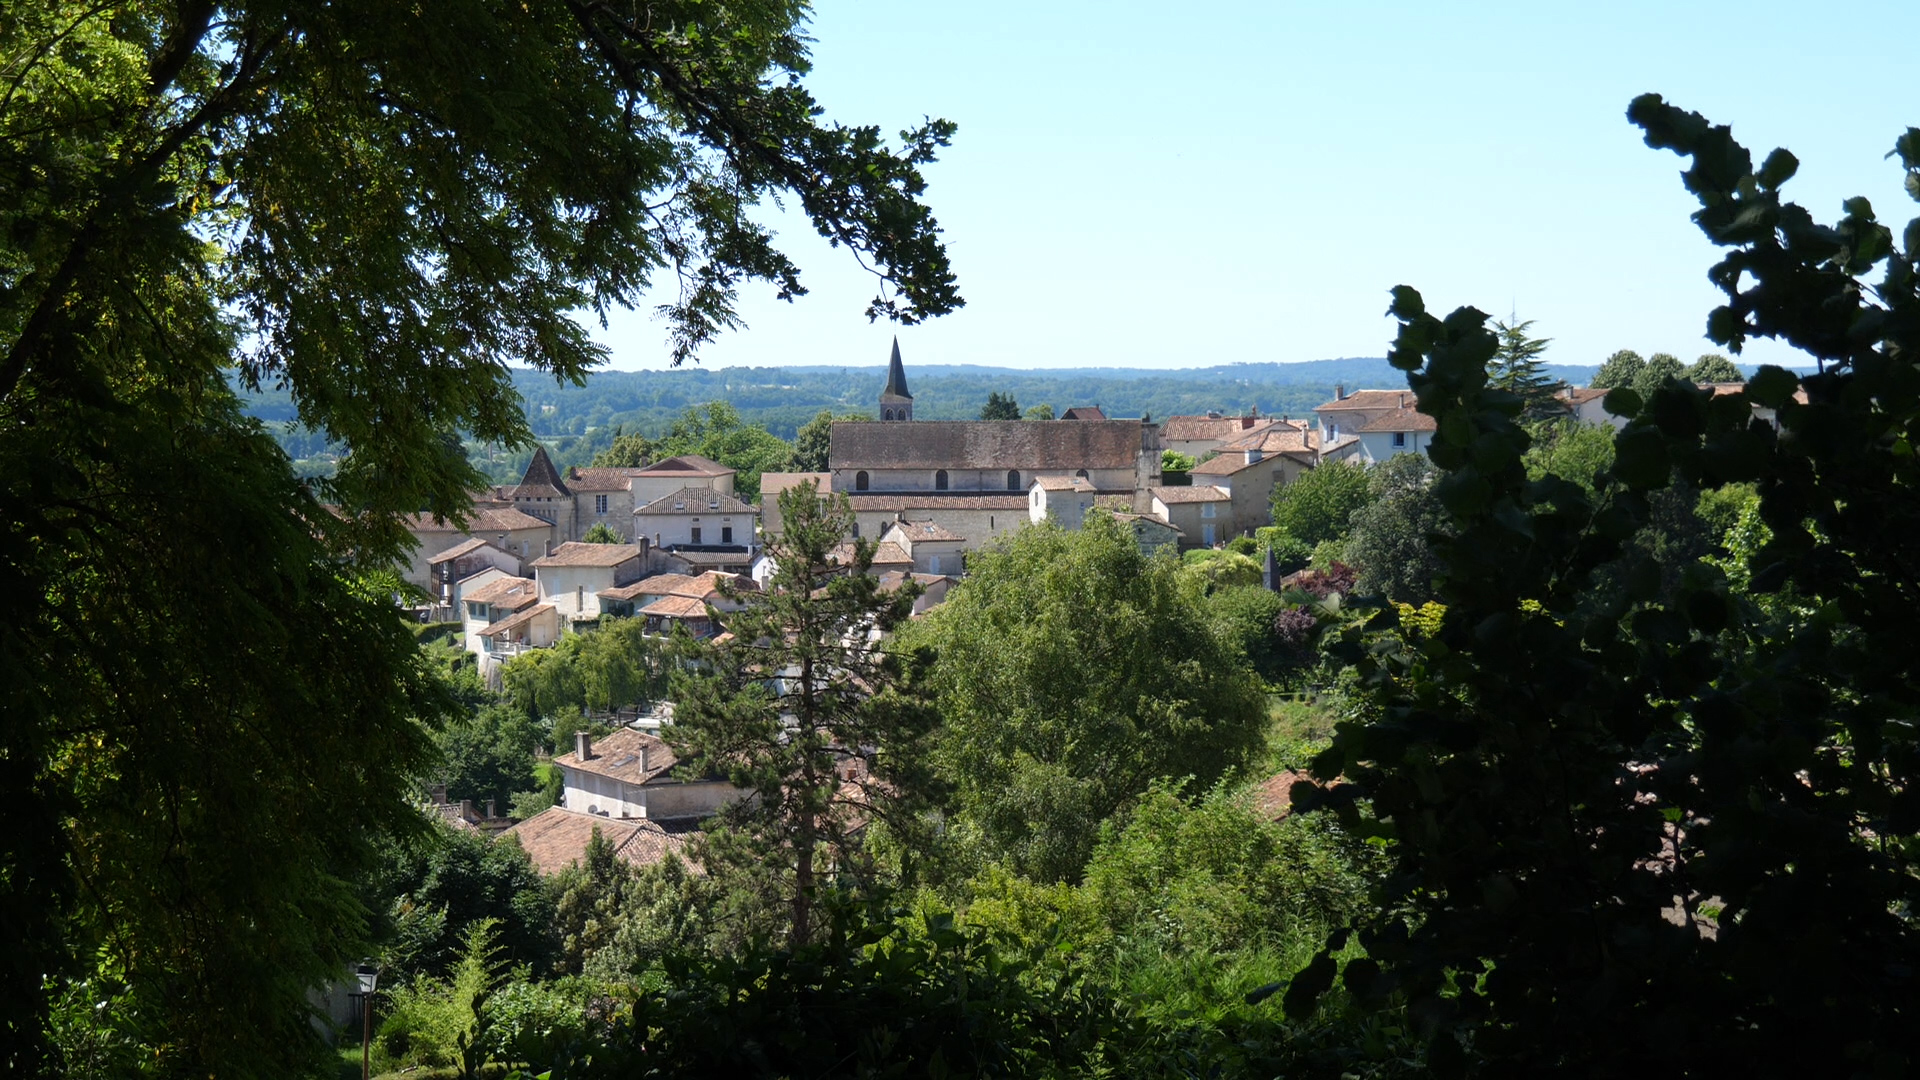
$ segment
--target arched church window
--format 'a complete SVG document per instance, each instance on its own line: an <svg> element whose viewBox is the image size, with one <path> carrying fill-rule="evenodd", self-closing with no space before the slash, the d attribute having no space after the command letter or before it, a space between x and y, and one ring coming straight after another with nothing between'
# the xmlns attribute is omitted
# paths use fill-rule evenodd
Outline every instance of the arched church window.
<svg viewBox="0 0 1920 1080"><path fill-rule="evenodd" d="M865 471L860 471L856 473L855 482L855 487L857 491L865 491L869 489L869 474Z"/></svg>
<svg viewBox="0 0 1920 1080"><path fill-rule="evenodd" d="M1018 470L1009 470L1007 474L1007 490L1019 490L1021 487L1020 478L1020 474Z"/></svg>
<svg viewBox="0 0 1920 1080"><path fill-rule="evenodd" d="M883 410L883 421L892 421L894 418L893 409L887 408Z"/></svg>
<svg viewBox="0 0 1920 1080"><path fill-rule="evenodd" d="M949 474L945 469L936 471L934 479L934 485L936 490L948 490L949 486Z"/></svg>
<svg viewBox="0 0 1920 1080"><path fill-rule="evenodd" d="M1083 468L1076 471L1075 475L1076 477L1084 480L1090 478L1088 470Z"/></svg>

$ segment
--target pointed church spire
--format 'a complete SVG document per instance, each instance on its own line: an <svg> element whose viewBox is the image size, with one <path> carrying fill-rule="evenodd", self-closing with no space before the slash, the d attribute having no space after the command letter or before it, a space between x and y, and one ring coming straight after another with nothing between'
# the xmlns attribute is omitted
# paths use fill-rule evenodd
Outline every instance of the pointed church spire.
<svg viewBox="0 0 1920 1080"><path fill-rule="evenodd" d="M893 340L888 379L886 386L882 393L883 400L890 396L912 401L912 396L908 390L897 335Z"/></svg>
<svg viewBox="0 0 1920 1080"><path fill-rule="evenodd" d="M887 383L880 396L880 418L884 421L903 421L912 419L913 398L908 389L896 334L893 343Z"/></svg>

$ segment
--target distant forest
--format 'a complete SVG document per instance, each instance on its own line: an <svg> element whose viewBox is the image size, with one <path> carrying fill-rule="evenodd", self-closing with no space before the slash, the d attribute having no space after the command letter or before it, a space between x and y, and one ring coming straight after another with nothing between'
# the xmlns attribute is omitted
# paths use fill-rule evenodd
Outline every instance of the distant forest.
<svg viewBox="0 0 1920 1080"><path fill-rule="evenodd" d="M1211 411L1304 417L1343 386L1348 389L1404 387L1404 375L1379 358L1349 358L1289 363L1243 363L1192 369L1162 370L1094 367L1037 371L967 365L906 366L917 418L933 420L977 418L990 393L1011 394L1022 410L1045 404L1060 412L1072 406L1099 405L1110 417L1162 417ZM716 400L729 401L747 424L759 424L786 441L821 411L871 415L887 369L875 367L742 367L596 373L582 386L558 385L548 376L531 370L515 372L514 383L525 404L531 428L561 468L586 464L622 430L657 437L687 408ZM335 457L325 438L300 428L285 391L246 395L251 413L273 426L287 452L307 475L331 472ZM518 478L531 453L469 443L474 462L497 482ZM1585 386L1598 365L1547 365L1550 377Z"/></svg>

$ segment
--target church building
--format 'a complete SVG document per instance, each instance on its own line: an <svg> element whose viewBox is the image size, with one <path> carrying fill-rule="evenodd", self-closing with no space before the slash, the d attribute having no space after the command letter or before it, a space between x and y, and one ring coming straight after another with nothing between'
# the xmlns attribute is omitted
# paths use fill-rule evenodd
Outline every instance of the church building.
<svg viewBox="0 0 1920 1080"><path fill-rule="evenodd" d="M914 419L914 405L896 338L878 405L879 422L835 422L830 437L827 489L849 496L861 535L877 540L894 520L936 523L971 549L1029 523L1028 492L1042 478L1078 479L1082 486L1133 512L1151 513L1151 489L1161 484L1161 449L1157 425L1141 419L1094 419L1067 421L939 421Z"/></svg>

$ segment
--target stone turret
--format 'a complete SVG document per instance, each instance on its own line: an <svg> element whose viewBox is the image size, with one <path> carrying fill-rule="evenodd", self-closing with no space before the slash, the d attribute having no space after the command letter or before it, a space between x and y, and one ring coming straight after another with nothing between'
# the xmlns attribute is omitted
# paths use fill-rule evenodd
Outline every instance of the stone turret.
<svg viewBox="0 0 1920 1080"><path fill-rule="evenodd" d="M912 419L913 399L908 389L897 337L893 341L888 378L879 400L881 421L903 421Z"/></svg>

